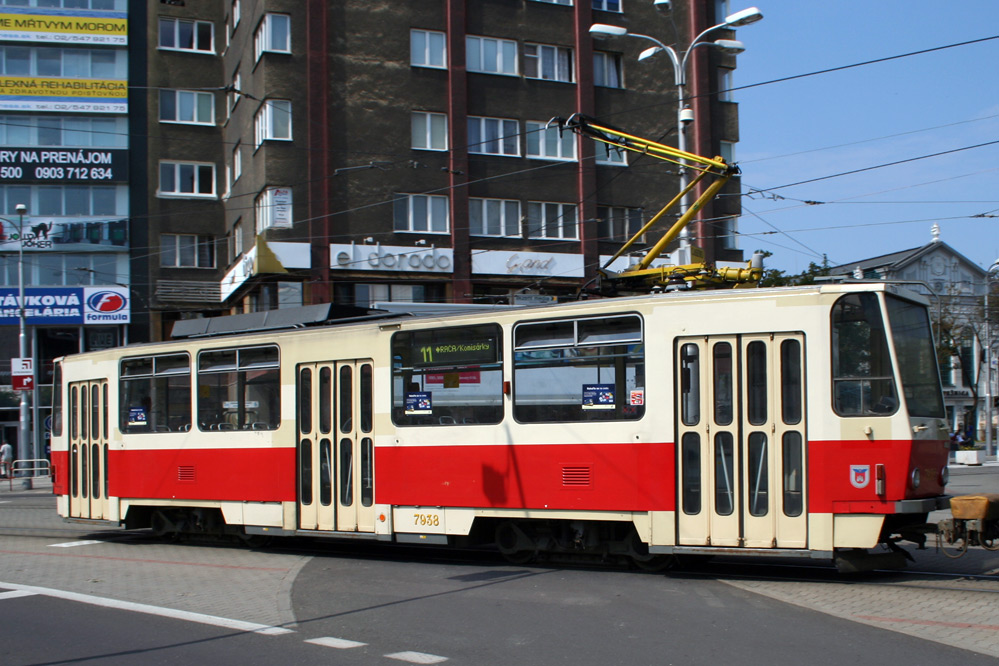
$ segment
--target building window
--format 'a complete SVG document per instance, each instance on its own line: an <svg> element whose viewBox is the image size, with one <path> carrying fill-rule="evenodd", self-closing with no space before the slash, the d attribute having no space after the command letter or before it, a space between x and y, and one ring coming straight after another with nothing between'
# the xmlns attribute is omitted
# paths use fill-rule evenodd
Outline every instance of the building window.
<svg viewBox="0 0 999 666"><path fill-rule="evenodd" d="M475 72L517 75L517 45L515 41L473 36L467 36L466 41L466 67L469 72Z"/></svg>
<svg viewBox="0 0 999 666"><path fill-rule="evenodd" d="M411 117L412 137L412 148L417 149L442 151L447 149L447 118L445 114L422 112L413 112Z"/></svg>
<svg viewBox="0 0 999 666"><path fill-rule="evenodd" d="M577 210L576 206L571 204L540 202L529 202L527 214L527 234L528 238L551 239L578 239Z"/></svg>
<svg viewBox="0 0 999 666"><path fill-rule="evenodd" d="M735 160L735 143L728 141L720 141L719 148L719 154L726 163L733 164Z"/></svg>
<svg viewBox="0 0 999 666"><path fill-rule="evenodd" d="M243 253L243 237L242 220L238 219L234 224L232 232L232 251L230 257L233 260L238 259Z"/></svg>
<svg viewBox="0 0 999 666"><path fill-rule="evenodd" d="M232 76L231 88L227 92L227 119L231 114L241 97L241 76L238 70Z"/></svg>
<svg viewBox="0 0 999 666"><path fill-rule="evenodd" d="M526 140L528 157L562 160L576 160L576 147L575 134L568 131L560 132L559 127L555 126L546 127L546 123L527 121L526 126Z"/></svg>
<svg viewBox="0 0 999 666"><path fill-rule="evenodd" d="M423 30L411 30L411 65L423 67L446 68L446 48L445 33Z"/></svg>
<svg viewBox="0 0 999 666"><path fill-rule="evenodd" d="M263 18L254 36L255 56L258 60L264 52L270 52L291 53L290 16L285 14L266 13Z"/></svg>
<svg viewBox="0 0 999 666"><path fill-rule="evenodd" d="M484 236L513 237L520 236L520 202L516 200L506 200L469 198L469 220L470 234Z"/></svg>
<svg viewBox="0 0 999 666"><path fill-rule="evenodd" d="M597 206L597 228L599 240L622 242L627 241L640 231L644 223L643 210L639 208Z"/></svg>
<svg viewBox="0 0 999 666"><path fill-rule="evenodd" d="M622 65L621 55L614 53L595 51L593 55L594 59L594 84L598 86L616 88L623 88Z"/></svg>
<svg viewBox="0 0 999 666"><path fill-rule="evenodd" d="M726 68L718 68L718 101L729 102L734 101L732 90L734 83L733 70Z"/></svg>
<svg viewBox="0 0 999 666"><path fill-rule="evenodd" d="M542 2L550 4L554 4L568 6L573 6L573 0L532 0L538 2Z"/></svg>
<svg viewBox="0 0 999 666"><path fill-rule="evenodd" d="M592 7L594 10L598 10L621 13L621 0L592 0Z"/></svg>
<svg viewBox="0 0 999 666"><path fill-rule="evenodd" d="M620 165L627 165L627 158L626 160L627 151L622 148L611 146L604 142L594 140L594 148L595 160L597 164Z"/></svg>
<svg viewBox="0 0 999 666"><path fill-rule="evenodd" d="M738 219L735 217L727 217L716 222L716 233L723 249L738 249Z"/></svg>
<svg viewBox="0 0 999 666"><path fill-rule="evenodd" d="M165 267L180 267L215 268L215 245L213 237L201 235L177 234L161 234L161 259L160 266Z"/></svg>
<svg viewBox="0 0 999 666"><path fill-rule="evenodd" d="M214 53L213 32L213 23L205 21L193 21L168 18L159 18L159 49L165 49Z"/></svg>
<svg viewBox="0 0 999 666"><path fill-rule="evenodd" d="M573 82L573 64L572 49L564 47L538 44L524 44L524 75L528 78L567 82Z"/></svg>
<svg viewBox="0 0 999 666"><path fill-rule="evenodd" d="M127 65L124 49L114 49L94 50L82 48L60 48L25 46L0 46L0 74L11 76L61 77L91 79L125 79Z"/></svg>
<svg viewBox="0 0 999 666"><path fill-rule="evenodd" d="M407 194L400 194L395 196L394 205L394 230L404 232L418 232L445 233L449 232L448 207L448 201L447 196Z"/></svg>
<svg viewBox="0 0 999 666"><path fill-rule="evenodd" d="M256 146L258 147L266 140L292 140L292 130L291 101L285 100L266 100L261 106L255 117L255 130Z"/></svg>
<svg viewBox="0 0 999 666"><path fill-rule="evenodd" d="M126 148L128 144L127 117L108 118L61 116L29 116L5 115L0 123L0 146L54 146Z"/></svg>
<svg viewBox="0 0 999 666"><path fill-rule="evenodd" d="M242 166L242 153L241 144L237 143L233 150L231 168L227 182L231 186L235 184L241 176Z"/></svg>
<svg viewBox="0 0 999 666"><path fill-rule="evenodd" d="M513 156L519 156L518 124L516 120L492 118L475 117L469 116L468 121L468 152L472 153Z"/></svg>
<svg viewBox="0 0 999 666"><path fill-rule="evenodd" d="M159 167L159 196L200 197L209 197L214 198L216 194L215 177L215 165L211 163L196 163L161 161Z"/></svg>
<svg viewBox="0 0 999 666"><path fill-rule="evenodd" d="M37 188L37 204L33 209L38 215L47 216L88 216L115 215L117 208L117 188L113 186L99 186L77 185L75 186L41 186Z"/></svg>
<svg viewBox="0 0 999 666"><path fill-rule="evenodd" d="M272 187L264 190L255 201L256 229L258 234L268 229L275 228L292 228L293 224L292 209L292 189L287 187Z"/></svg>
<svg viewBox="0 0 999 666"><path fill-rule="evenodd" d="M214 125L215 121L214 104L214 94L210 92L204 92L181 90L160 90L160 112L159 117L161 122Z"/></svg>
<svg viewBox="0 0 999 666"><path fill-rule="evenodd" d="M234 32L241 19L241 15L240 0L233 0L232 5L231 13L232 21L232 29Z"/></svg>

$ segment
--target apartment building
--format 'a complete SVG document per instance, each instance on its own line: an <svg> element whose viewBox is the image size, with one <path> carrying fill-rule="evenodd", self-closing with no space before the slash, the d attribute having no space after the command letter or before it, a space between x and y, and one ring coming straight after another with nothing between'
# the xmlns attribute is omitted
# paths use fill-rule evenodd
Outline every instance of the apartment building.
<svg viewBox="0 0 999 666"><path fill-rule="evenodd" d="M623 153L558 129L550 120L580 112L646 137L676 145L677 91L667 58L637 59L648 43L627 36L597 39L588 32L592 23L608 23L655 36L682 51L692 36L724 20L729 8L722 0L678 0L666 11L647 0L413 0L389 3L366 0L223 0L212 2L164 0L133 10L132 23L147 27L132 39L132 100L145 97L145 107L132 102L132 134L146 137L143 147L133 146L133 190L145 183L146 193L133 195L133 246L132 275L147 288L146 309L134 316L133 336L166 337L176 319L327 302L363 306L382 301L489 303L535 302L572 297L610 256L678 190L677 168L641 155ZM686 97L694 115L686 146L695 153L730 156L738 135L737 110L726 94L736 57L705 47L691 54ZM742 252L731 243L739 197L726 197L704 211L692 234L710 261L740 261ZM733 35L722 28L713 38Z"/></svg>

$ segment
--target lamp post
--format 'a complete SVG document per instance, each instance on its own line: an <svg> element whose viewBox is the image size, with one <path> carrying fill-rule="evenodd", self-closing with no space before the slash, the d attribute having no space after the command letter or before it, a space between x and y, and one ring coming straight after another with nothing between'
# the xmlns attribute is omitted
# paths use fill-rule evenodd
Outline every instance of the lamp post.
<svg viewBox="0 0 999 666"><path fill-rule="evenodd" d="M986 399L985 404L986 420L986 455L997 454L992 441L993 437L992 418L993 414L992 393L992 347L990 329L989 296L991 288L991 279L999 270L999 258L986 270L985 281L984 310L984 331L986 362Z"/></svg>
<svg viewBox="0 0 999 666"><path fill-rule="evenodd" d="M644 60L664 51L668 55L674 71L674 84L677 90L677 118L678 150L686 152L686 128L694 119L693 111L685 105L686 71L689 56L696 47L707 45L717 46L728 53L737 54L744 51L744 45L736 40L721 39L712 41L700 41L707 35L716 30L744 26L761 20L764 16L755 6L728 15L723 22L708 28L697 35L681 56L675 49L648 35L631 32L626 28L607 24L593 24L588 31L595 36L629 36L653 42L656 45L643 51L637 59ZM679 238L682 256L681 263L690 263L690 230L684 227ZM687 186L688 178L685 160L681 159L679 172L681 193ZM680 215L689 209L689 194L683 194L680 204ZM656 5L668 7L669 3L664 0L657 0Z"/></svg>
<svg viewBox="0 0 999 666"><path fill-rule="evenodd" d="M23 247L24 243L23 219L27 209L26 204L16 204L15 209L18 215L18 288L19 292L18 301L19 325L19 354L21 359L28 358L27 345L24 275ZM27 390L22 390L20 395L19 428L19 436L18 457L25 460L34 458L33 447L30 434L28 395Z"/></svg>

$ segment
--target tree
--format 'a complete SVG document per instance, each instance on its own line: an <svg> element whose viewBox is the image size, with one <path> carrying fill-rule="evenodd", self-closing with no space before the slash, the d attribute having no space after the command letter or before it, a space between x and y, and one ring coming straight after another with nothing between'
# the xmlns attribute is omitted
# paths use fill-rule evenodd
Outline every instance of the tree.
<svg viewBox="0 0 999 666"><path fill-rule="evenodd" d="M776 269L765 269L759 285L760 287L809 285L815 283L817 277L828 275L830 267L827 258L824 254L821 266L811 261L806 271L795 275L788 275L784 271ZM764 260L772 255L772 251L758 250L763 254Z"/></svg>

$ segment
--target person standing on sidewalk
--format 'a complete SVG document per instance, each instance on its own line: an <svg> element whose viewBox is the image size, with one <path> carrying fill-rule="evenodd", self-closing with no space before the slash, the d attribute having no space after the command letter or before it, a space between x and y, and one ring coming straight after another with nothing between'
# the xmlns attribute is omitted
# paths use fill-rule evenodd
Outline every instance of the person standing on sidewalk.
<svg viewBox="0 0 999 666"><path fill-rule="evenodd" d="M8 478L12 474L11 470L13 459L13 451L12 447L8 442L4 442L0 447L0 478Z"/></svg>

